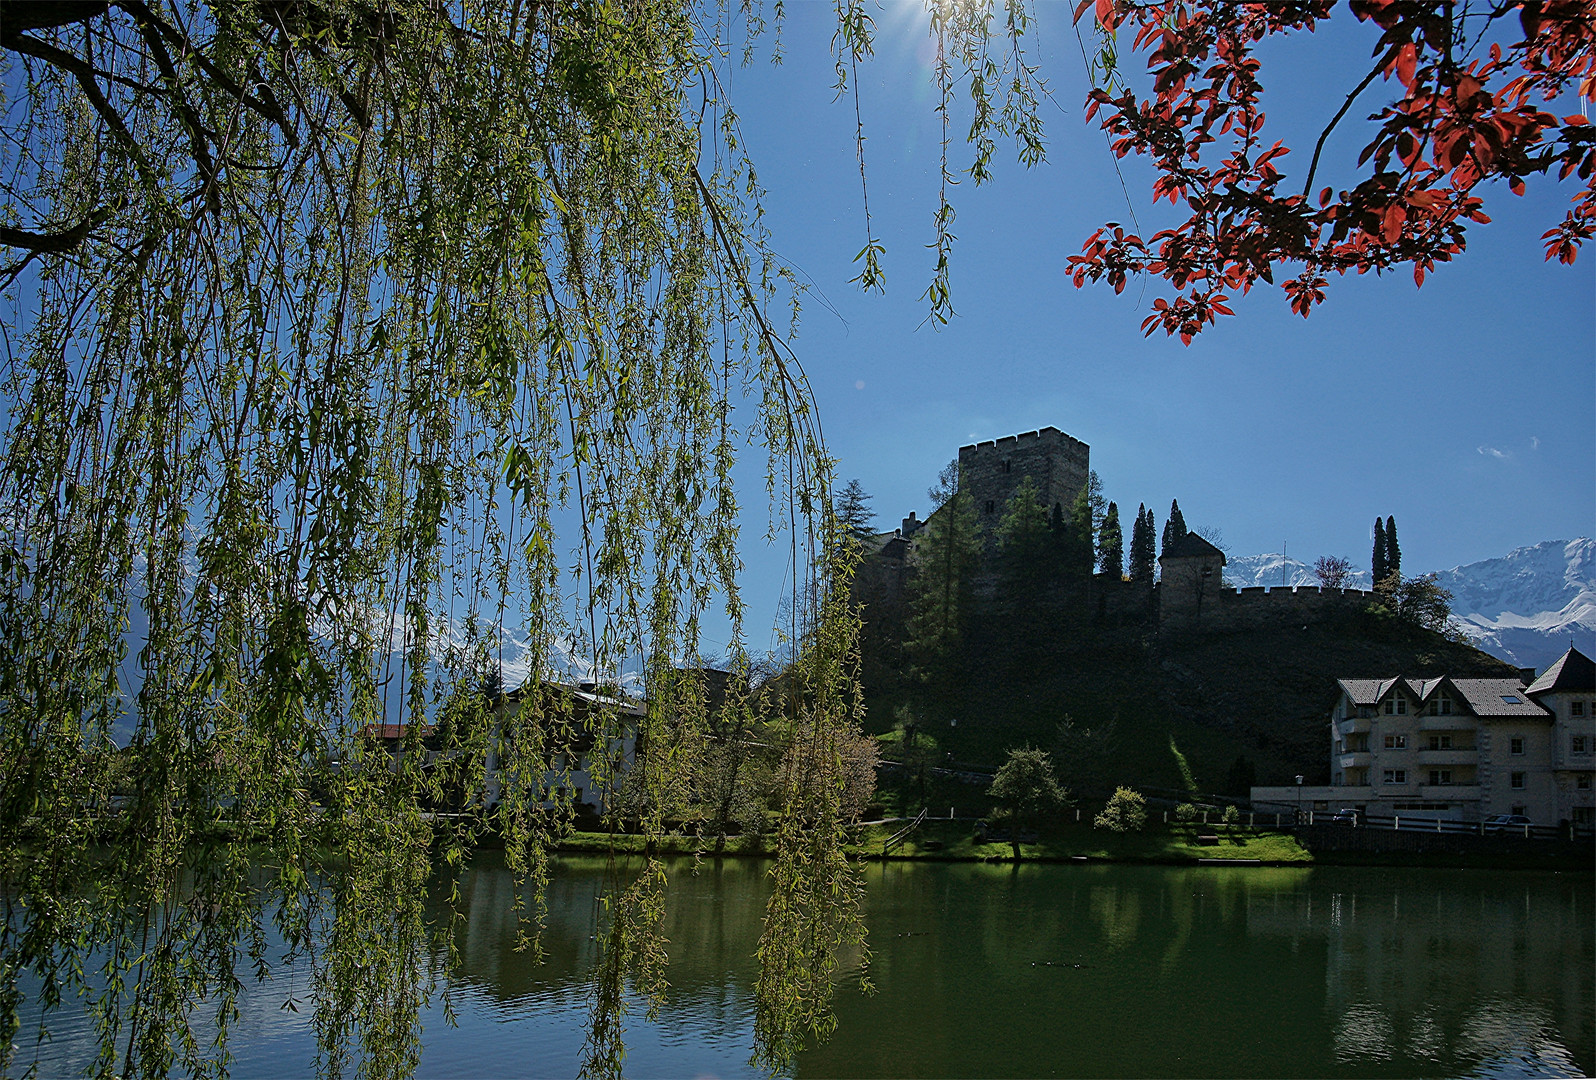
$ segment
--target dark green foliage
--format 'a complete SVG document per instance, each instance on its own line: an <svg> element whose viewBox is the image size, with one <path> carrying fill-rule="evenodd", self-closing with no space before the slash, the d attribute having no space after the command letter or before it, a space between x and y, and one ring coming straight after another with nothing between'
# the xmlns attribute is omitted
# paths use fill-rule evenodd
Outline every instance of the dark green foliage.
<svg viewBox="0 0 1596 1080"><path fill-rule="evenodd" d="M1385 562L1388 574L1401 574L1401 554L1397 536L1397 532L1393 516L1386 517L1385 532L1386 554Z"/></svg>
<svg viewBox="0 0 1596 1080"><path fill-rule="evenodd" d="M1372 607L1376 612L1437 633L1450 633L1449 624L1453 594L1438 583L1437 575L1432 573L1407 580L1394 571L1375 586L1377 599Z"/></svg>
<svg viewBox="0 0 1596 1080"><path fill-rule="evenodd" d="M937 486L928 493L938 506L915 538L912 553L912 574L908 583L909 618L903 629L903 647L909 663L913 692L923 700L939 698L951 679L956 678L959 651L973 604L973 577L980 564L982 546L972 501L967 491L960 490L956 461L945 468Z"/></svg>
<svg viewBox="0 0 1596 1080"><path fill-rule="evenodd" d="M1373 584L1377 586L1386 579L1390 572L1388 548L1384 522L1377 516L1374 525L1374 535L1371 568L1371 579Z"/></svg>
<svg viewBox="0 0 1596 1080"><path fill-rule="evenodd" d="M1092 572L1095 560L1095 550L1093 520L1093 510L1089 489L1083 489L1077 496L1071 508L1070 517L1064 536L1063 565L1065 572L1075 575L1088 575Z"/></svg>
<svg viewBox="0 0 1596 1080"><path fill-rule="evenodd" d="M1250 793L1250 789L1256 784L1256 769L1251 760L1244 755L1238 755L1227 774L1226 784L1224 794L1246 798Z"/></svg>
<svg viewBox="0 0 1596 1080"><path fill-rule="evenodd" d="M1039 500L1037 487L1031 476L1025 476L1015 489L998 524L995 535L999 567L1005 586L1016 595L1022 595L1050 577L1053 561L1049 556L1053 546L1047 511ZM1065 533L1067 537L1073 532L1073 527Z"/></svg>
<svg viewBox="0 0 1596 1080"><path fill-rule="evenodd" d="M1099 533L1098 554L1098 564L1099 572L1117 580L1123 575L1124 546L1117 505L1110 501Z"/></svg>
<svg viewBox="0 0 1596 1080"><path fill-rule="evenodd" d="M1163 531L1161 553L1166 553L1187 534L1188 530L1177 500L1172 500L1171 511Z"/></svg>
<svg viewBox="0 0 1596 1080"><path fill-rule="evenodd" d="M1156 559L1156 535L1153 514L1144 504L1139 506L1136 521L1133 527L1129 556L1129 575L1131 580L1150 585L1153 581Z"/></svg>
<svg viewBox="0 0 1596 1080"><path fill-rule="evenodd" d="M1055 779L1051 759L1046 751L1033 748L1012 749L996 774L988 793L996 801L999 817L1009 825L1014 860L1020 859L1020 836L1023 830L1034 827L1042 817L1055 812L1066 804L1069 794Z"/></svg>

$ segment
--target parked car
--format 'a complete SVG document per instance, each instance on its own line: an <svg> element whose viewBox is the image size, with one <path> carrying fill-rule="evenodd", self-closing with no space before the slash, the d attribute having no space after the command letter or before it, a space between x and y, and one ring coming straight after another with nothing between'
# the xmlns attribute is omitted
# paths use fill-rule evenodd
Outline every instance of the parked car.
<svg viewBox="0 0 1596 1080"><path fill-rule="evenodd" d="M1358 815L1356 810L1352 809L1341 809L1336 812L1331 819L1332 824L1337 825L1356 826L1358 822Z"/></svg>
<svg viewBox="0 0 1596 1080"><path fill-rule="evenodd" d="M1534 823L1526 816L1515 814L1500 814L1487 819L1485 823L1485 831L1489 833L1509 831L1514 832L1522 832L1525 826L1530 826Z"/></svg>

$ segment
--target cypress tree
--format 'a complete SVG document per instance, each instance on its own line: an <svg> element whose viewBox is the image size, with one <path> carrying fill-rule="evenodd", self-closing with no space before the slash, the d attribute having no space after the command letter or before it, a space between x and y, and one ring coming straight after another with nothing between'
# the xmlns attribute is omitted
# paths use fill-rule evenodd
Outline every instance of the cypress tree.
<svg viewBox="0 0 1596 1080"><path fill-rule="evenodd" d="M1099 535L1098 546L1098 567L1100 572L1118 581L1123 572L1123 536L1116 503L1110 500Z"/></svg>
<svg viewBox="0 0 1596 1080"><path fill-rule="evenodd" d="M1388 516L1386 520L1385 532L1386 548L1386 562L1388 573L1400 575L1401 569L1401 555L1398 542L1394 516Z"/></svg>
<svg viewBox="0 0 1596 1080"><path fill-rule="evenodd" d="M1133 530L1130 551L1129 576L1134 581L1150 584L1154 578L1156 530L1153 514L1142 503L1139 507Z"/></svg>
<svg viewBox="0 0 1596 1080"><path fill-rule="evenodd" d="M1172 500L1172 504L1169 518L1166 522L1163 534L1161 553L1167 553L1172 546L1180 541L1188 532L1183 516L1178 506L1178 500Z"/></svg>
<svg viewBox="0 0 1596 1080"><path fill-rule="evenodd" d="M1377 515L1374 525L1374 535L1371 568L1372 583L1377 586L1389 574L1387 541L1384 523Z"/></svg>

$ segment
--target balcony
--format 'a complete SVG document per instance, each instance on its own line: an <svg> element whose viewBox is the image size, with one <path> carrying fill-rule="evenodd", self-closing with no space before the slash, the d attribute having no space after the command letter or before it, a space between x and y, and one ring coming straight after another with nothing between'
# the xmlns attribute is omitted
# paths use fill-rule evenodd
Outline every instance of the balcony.
<svg viewBox="0 0 1596 1080"><path fill-rule="evenodd" d="M1434 716L1424 715L1419 717L1419 731L1444 731L1473 733L1476 729L1476 722L1471 718L1459 715L1438 715Z"/></svg>
<svg viewBox="0 0 1596 1080"><path fill-rule="evenodd" d="M1417 759L1421 766L1475 766L1478 762L1478 750L1472 746L1464 748L1436 749L1421 748L1418 752Z"/></svg>
<svg viewBox="0 0 1596 1080"><path fill-rule="evenodd" d="M1478 801L1480 797L1480 786L1475 783L1456 783L1448 785L1438 785L1420 784L1417 788L1419 798L1426 801Z"/></svg>
<svg viewBox="0 0 1596 1080"><path fill-rule="evenodd" d="M1368 733L1371 729L1372 719L1365 717L1350 717L1338 721L1336 727L1338 734L1344 736L1357 733Z"/></svg>
<svg viewBox="0 0 1596 1080"><path fill-rule="evenodd" d="M1364 751L1362 752L1352 752L1344 753L1339 756L1339 766L1343 769L1368 767L1372 762L1372 753Z"/></svg>

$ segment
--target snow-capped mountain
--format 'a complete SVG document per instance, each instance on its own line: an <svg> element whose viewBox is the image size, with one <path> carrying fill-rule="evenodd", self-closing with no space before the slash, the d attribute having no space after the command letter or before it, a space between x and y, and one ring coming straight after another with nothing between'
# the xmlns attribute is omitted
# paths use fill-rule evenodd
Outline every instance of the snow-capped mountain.
<svg viewBox="0 0 1596 1080"><path fill-rule="evenodd" d="M1543 669L1573 644L1588 654L1596 653L1596 540L1587 537L1566 541L1550 541L1514 550L1507 555L1438 572L1438 582L1454 593L1453 610L1463 629L1481 649L1521 666Z"/></svg>
<svg viewBox="0 0 1596 1080"><path fill-rule="evenodd" d="M1516 549L1502 557L1467 564L1437 572L1437 582L1453 593L1454 624L1483 650L1519 666L1543 669L1573 644L1588 654L1596 652L1596 540L1585 538L1551 541ZM1225 567L1226 580L1237 586L1317 585L1312 566L1277 553L1230 558ZM1350 587L1371 588L1367 569L1351 575Z"/></svg>
<svg viewBox="0 0 1596 1080"><path fill-rule="evenodd" d="M1228 558L1224 570L1224 580L1236 587L1318 586L1319 581L1311 565L1278 553L1265 554ZM1350 574L1345 587L1367 590L1371 588L1369 571L1361 570Z"/></svg>

